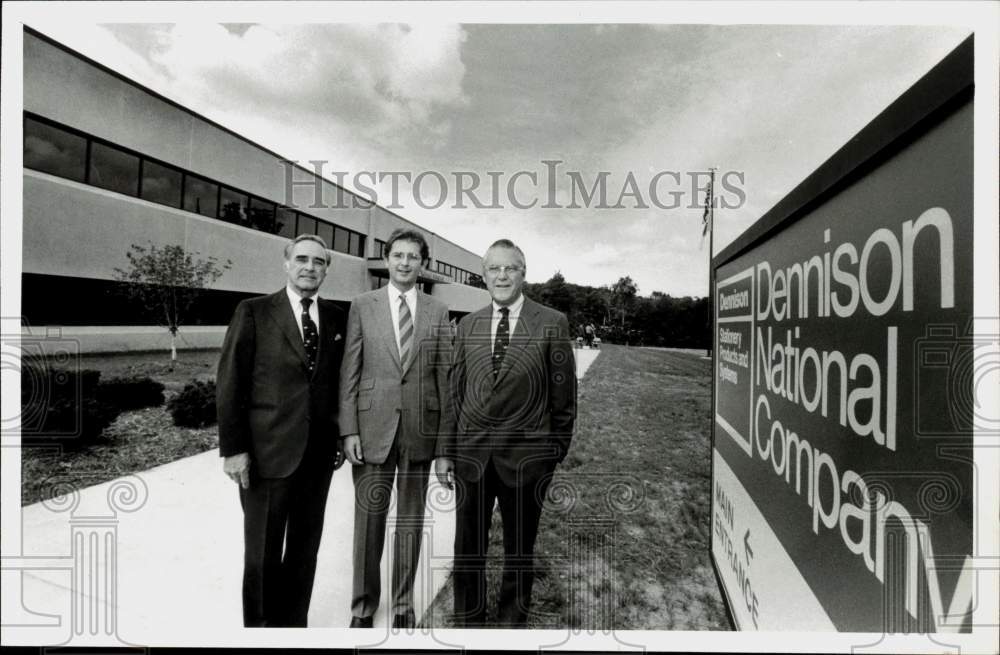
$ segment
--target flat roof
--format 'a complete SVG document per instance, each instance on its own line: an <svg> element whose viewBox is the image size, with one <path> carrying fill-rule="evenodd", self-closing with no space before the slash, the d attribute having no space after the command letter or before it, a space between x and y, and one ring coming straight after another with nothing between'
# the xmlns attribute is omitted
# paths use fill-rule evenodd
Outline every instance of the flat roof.
<svg viewBox="0 0 1000 655"><path fill-rule="evenodd" d="M25 32L109 75L150 95L155 98L200 120L252 146L281 160L290 162L294 161L203 115L158 92L79 52L24 23ZM355 197L361 198L370 204L405 222L477 257L480 255L431 230L356 193L339 185L330 179L318 175L297 163L293 163L294 167L313 178L318 179Z"/></svg>

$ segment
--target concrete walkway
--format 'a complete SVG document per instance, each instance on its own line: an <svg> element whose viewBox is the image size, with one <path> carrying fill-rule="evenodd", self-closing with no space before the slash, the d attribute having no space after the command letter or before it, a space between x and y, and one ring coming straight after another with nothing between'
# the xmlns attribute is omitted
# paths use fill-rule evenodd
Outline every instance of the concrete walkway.
<svg viewBox="0 0 1000 655"><path fill-rule="evenodd" d="M583 378L586 372L596 359L600 353L600 349L574 348L573 351L576 358L576 375L578 380Z"/></svg>
<svg viewBox="0 0 1000 655"><path fill-rule="evenodd" d="M269 641L258 631L243 631L240 595L242 568L242 517L235 485L223 475L217 449L130 476L90 487L66 496L22 508L22 553L4 557L4 643L103 646L126 644L202 645L206 643L259 646ZM348 464L335 473L328 503L309 620L310 627L344 628L350 620L351 546L353 531L353 487ZM428 492L428 511L414 595L417 616L427 608L450 574L454 539L454 493L441 488L432 477ZM386 592L390 587L388 557L391 542L387 539L383 564L383 602L375 618L372 646L386 637ZM575 349L578 379L582 377L601 351ZM15 602L19 587L21 603Z"/></svg>
<svg viewBox="0 0 1000 655"><path fill-rule="evenodd" d="M73 643L90 633L92 618L98 633L85 643L117 643L100 639L108 622L117 625L117 636L129 643L176 643L178 626L195 634L204 631L217 632L220 626L241 626L242 517L235 485L223 475L217 449L128 477L81 490L75 511L56 511L51 501L22 508L23 553L38 559L39 568L23 572L23 606L34 612L60 616L71 626L83 620ZM353 489L349 464L335 473L328 502L309 619L310 627L346 627L350 619L351 549L353 530ZM450 568L454 532L454 496L432 481L428 493L428 513L414 595L416 612L419 617L445 582ZM115 493L137 505L130 512L114 511ZM384 590L389 589L387 560L389 540L382 565ZM375 617L375 627L386 626L384 603ZM79 561L88 569L81 575Z"/></svg>

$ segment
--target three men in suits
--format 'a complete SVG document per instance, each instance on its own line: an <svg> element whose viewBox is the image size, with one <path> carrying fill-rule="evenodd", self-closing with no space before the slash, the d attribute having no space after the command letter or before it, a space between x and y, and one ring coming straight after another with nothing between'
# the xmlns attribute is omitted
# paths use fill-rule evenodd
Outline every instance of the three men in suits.
<svg viewBox="0 0 1000 655"><path fill-rule="evenodd" d="M428 477L439 433L448 430L448 369L450 365L451 332L447 306L416 288L417 279L430 254L424 237L416 230L398 229L389 236L384 253L389 275L388 286L355 297L349 313L340 387L341 398L340 425L346 458L351 462L356 493L353 562L352 627L371 627L380 601L380 569L390 496L395 477L397 488L397 524L394 532L391 611L393 628L414 628L413 585L420 548Z"/></svg>
<svg viewBox="0 0 1000 655"><path fill-rule="evenodd" d="M522 293L526 267L523 252L508 239L495 242L487 251L483 263L484 278L492 298L492 304L461 319L455 338L450 384L455 431L440 441L434 470L443 485L458 484L455 546L454 591L455 618L459 627L482 627L486 620L485 564L494 502L498 499L503 526L504 561L498 611L499 624L506 627L526 626L533 580L533 554L543 502L553 471L568 451L576 415L575 363L566 315L527 299Z"/></svg>
<svg viewBox="0 0 1000 655"><path fill-rule="evenodd" d="M330 261L325 242L315 235L301 235L286 245L284 267L288 279L285 288L273 294L240 302L225 336L217 373L217 404L220 444L225 473L238 484L244 516L244 569L242 590L244 625L248 627L306 627L327 497L333 472L342 464L338 422L338 372L343 353L344 314L331 302L317 298Z"/></svg>

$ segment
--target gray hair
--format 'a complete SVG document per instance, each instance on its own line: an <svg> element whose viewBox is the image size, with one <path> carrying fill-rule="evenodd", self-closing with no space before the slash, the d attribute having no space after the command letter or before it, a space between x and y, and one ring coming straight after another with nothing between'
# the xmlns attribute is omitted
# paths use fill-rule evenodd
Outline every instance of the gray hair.
<svg viewBox="0 0 1000 655"><path fill-rule="evenodd" d="M289 259L292 251L296 244L303 241L312 241L318 243L324 250L327 265L329 266L331 260L331 256L325 240L320 236L312 234L300 234L300 235L288 241L285 246L284 251L284 256L285 260Z"/></svg>
<svg viewBox="0 0 1000 655"><path fill-rule="evenodd" d="M522 266L526 267L526 258L522 250L514 243L510 240L505 238L504 239L500 239L491 244L487 250L486 253L496 248L502 248L512 250L516 252L520 258ZM485 264L485 253L484 255L484 266Z"/></svg>

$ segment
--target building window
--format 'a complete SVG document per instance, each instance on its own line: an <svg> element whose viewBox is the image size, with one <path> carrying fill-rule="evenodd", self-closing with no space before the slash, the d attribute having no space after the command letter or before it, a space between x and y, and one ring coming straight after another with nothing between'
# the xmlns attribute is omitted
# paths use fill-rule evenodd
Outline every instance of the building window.
<svg viewBox="0 0 1000 655"><path fill-rule="evenodd" d="M250 226L258 230L271 234L276 234L279 230L276 220L276 204L272 202L251 196L247 213Z"/></svg>
<svg viewBox="0 0 1000 655"><path fill-rule="evenodd" d="M291 239L295 238L296 234L296 211L285 207L279 207L277 210L277 216L276 220L277 226L277 234L284 237Z"/></svg>
<svg viewBox="0 0 1000 655"><path fill-rule="evenodd" d="M334 226L328 223L321 221L317 221L317 226L318 234L325 242L328 248L333 249L334 231Z"/></svg>
<svg viewBox="0 0 1000 655"><path fill-rule="evenodd" d="M139 162L139 157L122 151L117 148L93 141L91 148L88 183L99 187L124 194L134 196L138 196Z"/></svg>
<svg viewBox="0 0 1000 655"><path fill-rule="evenodd" d="M380 239L375 238L374 243L374 249L373 256L381 259L385 259L385 254L386 242Z"/></svg>
<svg viewBox="0 0 1000 655"><path fill-rule="evenodd" d="M317 234L317 220L311 217L300 213L298 216L298 226L297 233L298 235L305 234Z"/></svg>
<svg viewBox="0 0 1000 655"><path fill-rule="evenodd" d="M176 208L181 207L181 196L182 174L179 170L153 162L143 160L142 172L141 197L146 200Z"/></svg>
<svg viewBox="0 0 1000 655"><path fill-rule="evenodd" d="M24 117L24 163L26 167L205 216L219 219L237 225L288 238L303 234L318 234L332 250L364 258L366 236L279 205L274 202L231 187L224 186L165 163L160 163L86 135L33 118L26 113ZM385 241L376 240L377 255L382 256L385 250Z"/></svg>
<svg viewBox="0 0 1000 655"><path fill-rule="evenodd" d="M227 222L239 225L248 225L247 214L247 210L249 202L248 195L226 187L222 187L220 194L219 218Z"/></svg>
<svg viewBox="0 0 1000 655"><path fill-rule="evenodd" d="M184 182L184 196L183 209L192 212L213 218L217 216L218 191L218 185L192 175L186 175Z"/></svg>
<svg viewBox="0 0 1000 655"><path fill-rule="evenodd" d="M24 124L23 162L26 167L80 182L85 181L86 161L86 139L82 137L26 117Z"/></svg>
<svg viewBox="0 0 1000 655"><path fill-rule="evenodd" d="M349 238L350 234L346 229L339 227L335 228L334 240L332 245L332 249L339 252L346 253L350 253L350 240Z"/></svg>

